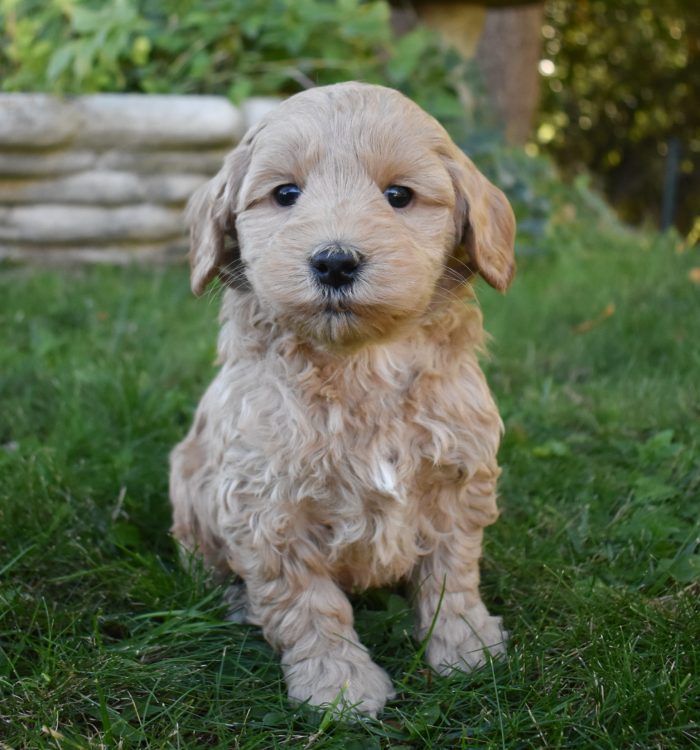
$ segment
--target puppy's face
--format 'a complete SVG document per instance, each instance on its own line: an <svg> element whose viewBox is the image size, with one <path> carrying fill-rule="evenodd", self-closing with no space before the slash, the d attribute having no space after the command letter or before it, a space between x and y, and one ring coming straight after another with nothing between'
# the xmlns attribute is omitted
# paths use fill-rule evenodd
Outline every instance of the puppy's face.
<svg viewBox="0 0 700 750"><path fill-rule="evenodd" d="M514 221L507 201L456 148L440 125L406 98L387 88L357 84L343 84L304 92L284 102L253 131L230 156L220 174L193 199L189 211L193 242L193 287L199 293L211 277L233 262L235 275L244 274L251 291L276 318L305 337L331 347L349 347L392 337L423 317L427 309L449 293L449 285L478 270L496 287L504 290L512 278ZM239 259L226 249L226 234L236 243Z"/></svg>

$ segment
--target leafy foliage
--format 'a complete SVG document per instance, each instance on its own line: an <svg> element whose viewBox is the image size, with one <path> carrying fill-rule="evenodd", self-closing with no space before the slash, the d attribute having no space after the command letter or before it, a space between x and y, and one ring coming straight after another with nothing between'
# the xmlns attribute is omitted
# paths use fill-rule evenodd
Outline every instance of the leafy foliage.
<svg viewBox="0 0 700 750"><path fill-rule="evenodd" d="M659 218L665 162L672 137L680 141L681 153L677 224L686 233L700 217L697 198L700 193L700 60L700 14L696 0L667 0L652 4L645 0L571 2L567 0L552 0L545 5L546 17L544 28L545 57L540 67L545 79L543 103L538 134L540 142L569 172L587 168L601 177L607 194L625 219L635 222Z"/></svg>
<svg viewBox="0 0 700 750"><path fill-rule="evenodd" d="M0 0L0 26L4 31L0 55L0 79L5 90L38 90L62 93L113 91L222 94L238 101L250 95L287 94L312 86L352 79L388 84L402 90L439 117L460 117L463 113L450 73L459 65L457 56L442 49L435 35L421 27L397 40L391 33L388 3L381 0L270 0L205 0L116 0L110 3L90 0Z"/></svg>

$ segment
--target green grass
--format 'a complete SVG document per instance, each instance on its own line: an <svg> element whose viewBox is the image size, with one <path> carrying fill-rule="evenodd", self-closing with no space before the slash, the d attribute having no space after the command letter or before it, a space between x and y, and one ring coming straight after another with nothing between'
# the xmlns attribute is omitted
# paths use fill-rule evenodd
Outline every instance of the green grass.
<svg viewBox="0 0 700 750"><path fill-rule="evenodd" d="M380 720L337 724L328 716L288 705L277 659L255 629L224 622L219 590L210 589L203 575L180 570L168 532L167 453L184 433L198 398L213 372L217 301L191 299L184 270L91 269L60 273L5 267L0 273L0 665L0 748L11 748L363 748L700 748L700 289L687 275L700 261L697 251L676 254L671 242L601 229L591 222L553 225L540 255L522 260L518 281L505 299L481 286L482 305L494 340L488 374L504 415L502 518L487 534L483 597L512 633L508 659L474 674L442 679L427 671L411 638L407 603L397 592L370 592L356 601L358 632L398 685L399 695Z"/></svg>

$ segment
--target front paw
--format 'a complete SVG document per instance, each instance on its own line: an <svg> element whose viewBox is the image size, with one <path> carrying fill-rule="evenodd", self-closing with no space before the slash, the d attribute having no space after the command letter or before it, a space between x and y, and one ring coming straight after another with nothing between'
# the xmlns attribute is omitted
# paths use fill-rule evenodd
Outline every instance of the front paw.
<svg viewBox="0 0 700 750"><path fill-rule="evenodd" d="M283 656L283 668L288 688L289 698L294 701L305 702L315 706L334 705L336 713L341 714L346 707L374 717L382 710L386 701L394 697L395 693L390 679L384 670L374 664L362 647L351 646L327 651L322 654L286 663Z"/></svg>
<svg viewBox="0 0 700 750"><path fill-rule="evenodd" d="M448 675L455 670L467 672L478 668L485 664L489 653L494 659L505 654L508 634L502 627L502 618L490 615L482 603L472 608L463 616L451 616L445 619L441 618L434 629L426 651L426 660L439 674Z"/></svg>

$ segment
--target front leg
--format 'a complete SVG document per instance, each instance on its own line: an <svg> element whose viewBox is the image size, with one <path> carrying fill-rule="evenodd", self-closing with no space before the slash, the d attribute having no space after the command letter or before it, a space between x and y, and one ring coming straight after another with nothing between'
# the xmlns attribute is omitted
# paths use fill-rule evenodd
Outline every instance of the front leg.
<svg viewBox="0 0 700 750"><path fill-rule="evenodd" d="M495 498L496 471L481 471L463 487L445 485L436 490L431 503L432 523L437 539L433 550L421 560L414 575L417 639L422 640L432 631L426 651L426 660L440 674L450 674L454 669L469 671L485 664L487 651L494 657L505 653L507 634L502 628L501 618L491 616L481 600L479 589L479 561L482 549L483 528L495 521L498 515Z"/></svg>
<svg viewBox="0 0 700 750"><path fill-rule="evenodd" d="M298 539L279 549L267 547L263 550L249 547L243 560L239 551L235 566L245 579L251 620L259 623L268 642L281 653L281 660L290 699L317 705L355 706L358 710L375 716L395 693L388 675L372 661L353 628L353 611L348 599L331 578L325 566L325 560L314 543Z"/></svg>

